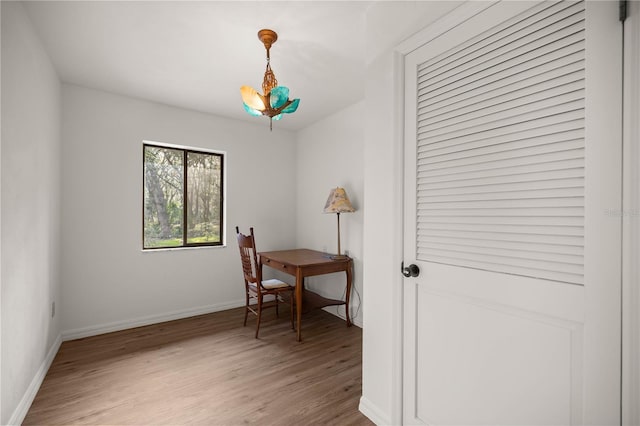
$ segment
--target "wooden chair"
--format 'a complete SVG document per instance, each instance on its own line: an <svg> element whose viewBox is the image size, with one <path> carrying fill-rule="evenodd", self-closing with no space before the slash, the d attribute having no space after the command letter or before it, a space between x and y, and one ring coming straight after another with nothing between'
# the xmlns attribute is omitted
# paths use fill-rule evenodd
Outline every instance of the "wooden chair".
<svg viewBox="0 0 640 426"><path fill-rule="evenodd" d="M284 301L285 296L289 296L291 328L294 329L293 294L294 287L278 279L263 280L261 264L258 261L253 228L250 228L250 235L245 235L239 232L239 228L236 227L237 238L241 259L245 286L246 300L244 326L246 326L247 322L248 313L251 312L257 315L257 321L255 338L258 338L262 309L275 306L278 317L278 305L279 301ZM272 295L275 300L265 302L263 298L268 295Z"/></svg>

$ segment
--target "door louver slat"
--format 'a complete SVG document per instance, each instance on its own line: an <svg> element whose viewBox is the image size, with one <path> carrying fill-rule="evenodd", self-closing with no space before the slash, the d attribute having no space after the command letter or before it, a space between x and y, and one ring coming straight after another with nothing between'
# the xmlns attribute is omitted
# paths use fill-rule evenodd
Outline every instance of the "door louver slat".
<svg viewBox="0 0 640 426"><path fill-rule="evenodd" d="M511 35L529 27L533 27L536 22L543 21L553 14L558 14L565 10L564 15L559 15L556 19L566 15L567 9L571 15L577 12L583 12L584 8L580 5L563 2L557 2L554 4L548 3L549 7L542 6L542 9L531 15L515 21L501 24L494 31L489 33L486 37L478 37L467 41L460 44L451 50L441 55L436 56L423 63L419 68L420 71L419 76L425 75L430 71L438 70L458 59L470 56L472 52L484 47L486 49L491 46L492 42Z"/></svg>
<svg viewBox="0 0 640 426"><path fill-rule="evenodd" d="M541 5L532 13L501 24L490 31L418 65L417 70L418 91L416 124L417 134L417 254L419 260L565 282L582 285L584 280L584 87L584 3L559 2Z"/></svg>
<svg viewBox="0 0 640 426"><path fill-rule="evenodd" d="M528 83L533 84L545 81L550 81L568 74L584 70L584 64L580 58L584 57L584 53L583 44L575 44L575 53L568 55L557 54L558 58L542 62L527 63L484 77L462 82L454 86L436 90L419 89L418 105L421 109L430 107L435 108L451 103L463 101L468 102L486 94L493 95L493 91L499 88L508 89L517 89ZM424 112L431 110L427 108Z"/></svg>

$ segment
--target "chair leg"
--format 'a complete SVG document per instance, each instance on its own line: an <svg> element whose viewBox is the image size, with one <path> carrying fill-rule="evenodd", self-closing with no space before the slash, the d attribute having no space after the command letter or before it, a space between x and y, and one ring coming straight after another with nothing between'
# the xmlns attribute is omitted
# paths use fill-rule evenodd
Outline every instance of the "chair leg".
<svg viewBox="0 0 640 426"><path fill-rule="evenodd" d="M279 295L277 294L274 295L275 299L275 306L276 316L278 319L279 315Z"/></svg>
<svg viewBox="0 0 640 426"><path fill-rule="evenodd" d="M249 294L247 293L245 294L246 298L245 310L244 321L244 326L246 326L247 322L248 315L249 311L249 300L250 302Z"/></svg>
<svg viewBox="0 0 640 426"><path fill-rule="evenodd" d="M261 319L262 309L262 298L259 294L258 298L257 311L257 320L255 337L257 340L259 331Z"/></svg>

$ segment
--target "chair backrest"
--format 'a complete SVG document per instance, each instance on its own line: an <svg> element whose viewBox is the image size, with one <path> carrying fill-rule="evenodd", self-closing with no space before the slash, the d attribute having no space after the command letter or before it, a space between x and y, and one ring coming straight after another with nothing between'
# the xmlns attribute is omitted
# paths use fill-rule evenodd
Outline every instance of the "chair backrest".
<svg viewBox="0 0 640 426"><path fill-rule="evenodd" d="M245 283L246 286L250 283L261 283L262 280L261 271L258 265L257 255L253 227L250 228L250 235L245 235L239 232L239 229L236 225L237 240L240 252L242 266Z"/></svg>

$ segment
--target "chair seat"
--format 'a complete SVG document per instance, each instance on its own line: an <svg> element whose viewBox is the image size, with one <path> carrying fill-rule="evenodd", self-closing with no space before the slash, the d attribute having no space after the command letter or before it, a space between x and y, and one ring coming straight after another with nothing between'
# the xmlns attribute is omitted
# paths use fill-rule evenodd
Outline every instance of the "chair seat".
<svg viewBox="0 0 640 426"><path fill-rule="evenodd" d="M280 288L286 288L291 286L287 283L277 279L268 279L270 280L266 280L262 281L262 286L266 289L268 290ZM251 286L255 288L256 287L255 283L250 283Z"/></svg>

